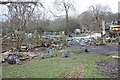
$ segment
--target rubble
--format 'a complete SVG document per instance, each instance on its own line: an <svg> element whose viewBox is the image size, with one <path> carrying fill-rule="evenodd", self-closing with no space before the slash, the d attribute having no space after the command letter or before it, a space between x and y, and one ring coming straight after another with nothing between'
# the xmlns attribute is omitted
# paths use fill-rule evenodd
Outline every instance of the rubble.
<svg viewBox="0 0 120 80"><path fill-rule="evenodd" d="M69 46L70 45L78 45L82 46L91 45L92 43L92 46L94 42L95 44L96 39L94 38L81 37L75 37L67 40Z"/></svg>

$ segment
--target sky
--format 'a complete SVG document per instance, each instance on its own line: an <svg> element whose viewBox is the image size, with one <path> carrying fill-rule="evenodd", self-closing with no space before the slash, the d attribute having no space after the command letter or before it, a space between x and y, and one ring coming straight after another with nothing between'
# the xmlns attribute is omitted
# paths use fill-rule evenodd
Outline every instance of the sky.
<svg viewBox="0 0 120 80"><path fill-rule="evenodd" d="M120 0L74 0L76 1L78 6L80 7L78 7L79 9L78 8L79 12L82 12L87 10L89 6L97 4L101 4L105 6L106 5L108 5L113 13L117 13L118 11L118 3Z"/></svg>
<svg viewBox="0 0 120 80"><path fill-rule="evenodd" d="M113 13L117 13L118 11L118 3L120 0L74 0L76 4L77 12L80 13L81 13L87 10L89 6L99 4L101 4L105 6L108 5ZM48 4L53 2L53 0L44 0L49 3L46 3L46 5L50 5Z"/></svg>
<svg viewBox="0 0 120 80"><path fill-rule="evenodd" d="M95 4L102 4L104 6L108 5L113 13L117 13L118 12L118 3L120 0L74 0L76 5L75 6L76 6L76 14L80 14L85 11L88 10L88 7L92 5L95 5ZM52 4L54 0L41 0L44 3L44 5L48 9L50 7L50 4ZM0 17L2 14L5 14L7 10L6 6L3 5L0 5ZM23 0L23 1L32 1L32 0ZM0 0L0 1L7 1L7 0ZM15 0L11 0L11 1L15 1ZM19 1L19 0L16 0L16 1ZM20 0L21 2L22 0ZM34 0L33 0L34 1ZM119 7L120 7L120 6Z"/></svg>

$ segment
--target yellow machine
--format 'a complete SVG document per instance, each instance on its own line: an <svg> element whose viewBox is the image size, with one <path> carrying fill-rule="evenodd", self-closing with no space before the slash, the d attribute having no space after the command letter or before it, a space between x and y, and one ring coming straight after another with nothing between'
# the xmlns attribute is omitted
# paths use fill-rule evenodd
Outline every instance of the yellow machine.
<svg viewBox="0 0 120 80"><path fill-rule="evenodd" d="M112 32L116 32L120 31L120 21L113 21L112 25L110 25L110 31Z"/></svg>

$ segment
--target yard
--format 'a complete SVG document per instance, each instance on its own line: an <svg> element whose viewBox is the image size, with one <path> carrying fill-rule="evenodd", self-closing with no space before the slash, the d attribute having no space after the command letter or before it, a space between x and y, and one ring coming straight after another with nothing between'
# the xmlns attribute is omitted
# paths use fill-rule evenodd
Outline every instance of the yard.
<svg viewBox="0 0 120 80"><path fill-rule="evenodd" d="M87 5L88 9L83 11L79 11L82 13L79 13L78 7L76 3L81 3L80 0L72 1L74 0L51 0L49 1L45 0L19 1L5 0L0 1L0 6L2 13L0 14L1 18L0 20L1 26L0 30L2 31L0 34L1 38L0 39L0 66L2 73L2 78L12 78L10 79L17 78L55 78L119 78L119 68L118 63L120 59L118 55L120 46L120 22L117 17L120 13L112 12L109 6L100 4L95 4ZM84 7L79 7L82 8ZM68 13L73 13L71 14ZM1 74L0 77L1 79Z"/></svg>
<svg viewBox="0 0 120 80"><path fill-rule="evenodd" d="M102 61L106 62L113 61L114 61L111 56L110 54L109 56L93 53L88 53L72 54L72 52L68 58L64 58L63 55L54 57L52 58L48 58L41 60L38 57L33 59L28 60L22 63L22 65L8 65L3 67L2 70L2 77L5 78L107 78L112 77L118 77L116 73L115 76L113 76L113 74L109 73L112 75L106 75L108 74L102 75L100 73L99 66L98 62L99 63ZM110 69L106 69L106 71L104 70L105 71L101 71L105 73ZM112 72L113 71L117 68L112 68ZM104 68L106 67L104 66L103 66ZM113 65L112 63L111 65ZM117 65L117 62L116 63Z"/></svg>

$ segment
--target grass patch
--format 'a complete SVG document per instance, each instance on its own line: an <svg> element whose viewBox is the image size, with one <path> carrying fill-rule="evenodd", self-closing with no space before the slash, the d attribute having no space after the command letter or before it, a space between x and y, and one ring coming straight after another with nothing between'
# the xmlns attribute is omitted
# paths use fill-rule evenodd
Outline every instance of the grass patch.
<svg viewBox="0 0 120 80"><path fill-rule="evenodd" d="M83 34L73 34L70 36L75 37L84 37L88 35Z"/></svg>
<svg viewBox="0 0 120 80"><path fill-rule="evenodd" d="M109 46L119 46L119 44L115 43L107 43L104 45Z"/></svg>
<svg viewBox="0 0 120 80"><path fill-rule="evenodd" d="M111 56L120 56L118 53L114 53L116 54L111 54Z"/></svg>
<svg viewBox="0 0 120 80"><path fill-rule="evenodd" d="M65 50L72 51L79 51L81 49L77 48L66 47Z"/></svg>
<svg viewBox="0 0 120 80"><path fill-rule="evenodd" d="M59 57L48 58L43 60L37 59L33 59L26 63L24 63L21 65L11 65L4 67L3 66L2 73L3 78L57 78L68 77L72 78L71 77L92 78L97 77L95 78L103 77L105 76L99 76L95 73L97 73L96 62L102 60L107 60L111 59L111 57L97 54L94 54L90 53L92 54L71 54L70 57L67 58Z"/></svg>

